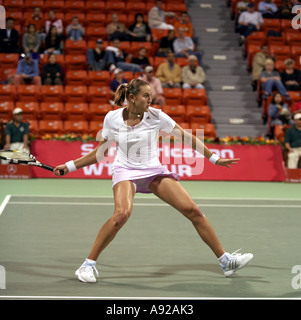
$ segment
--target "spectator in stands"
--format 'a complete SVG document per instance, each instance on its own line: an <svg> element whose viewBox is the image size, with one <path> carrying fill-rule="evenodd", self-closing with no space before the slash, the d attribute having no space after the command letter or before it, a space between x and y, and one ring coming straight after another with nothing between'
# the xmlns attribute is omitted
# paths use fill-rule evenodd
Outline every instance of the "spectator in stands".
<svg viewBox="0 0 301 320"><path fill-rule="evenodd" d="M168 52L171 51L173 52L174 51L173 44L174 40L176 39L174 30L169 30L167 36L161 38L160 41L160 46L157 53L157 56L166 57Z"/></svg>
<svg viewBox="0 0 301 320"><path fill-rule="evenodd" d="M5 128L5 142L4 149L7 150L18 150L22 151L29 152L29 127L28 123L23 122L23 110L20 108L15 108L13 111L13 117L11 121L7 123L6 127Z"/></svg>
<svg viewBox="0 0 301 320"><path fill-rule="evenodd" d="M114 71L114 79L111 80L110 85L110 91L112 99L113 99L114 96L116 91L119 86L120 85L124 83L128 83L128 80L124 78L123 77L124 74L122 69L116 68Z"/></svg>
<svg viewBox="0 0 301 320"><path fill-rule="evenodd" d="M287 19L292 20L295 15L295 14L292 13L293 3L291 0L283 0L282 4L278 9L278 18L283 19Z"/></svg>
<svg viewBox="0 0 301 320"><path fill-rule="evenodd" d="M176 14L173 12L167 12L162 10L162 1L160 0L156 0L155 2L155 6L149 10L148 15L148 24L150 28L159 29L166 29L173 30L174 26L170 24L165 23L165 16L170 17L176 17Z"/></svg>
<svg viewBox="0 0 301 320"><path fill-rule="evenodd" d="M68 39L73 40L83 40L84 34L85 36L85 31L80 22L77 16L74 16L72 19L71 24L67 26L66 30L67 36Z"/></svg>
<svg viewBox="0 0 301 320"><path fill-rule="evenodd" d="M271 126L287 124L292 126L293 122L291 118L291 114L288 106L287 103L284 103L281 94L277 92L273 96L271 103L269 106L269 115L271 118Z"/></svg>
<svg viewBox="0 0 301 320"><path fill-rule="evenodd" d="M179 37L178 38L174 40L173 45L174 49L175 57L184 57L188 58L189 55L194 55L197 57L199 65L202 65L202 54L203 53L194 51L194 44L191 38L187 37L184 36L184 29L182 28L178 28Z"/></svg>
<svg viewBox="0 0 301 320"><path fill-rule="evenodd" d="M146 55L147 51L146 48L142 47L138 50L138 54L137 57L136 57L131 60L131 62L138 65L142 68L144 69L146 66L150 65L149 59L148 59Z"/></svg>
<svg viewBox="0 0 301 320"><path fill-rule="evenodd" d="M40 36L42 41L44 40L46 36L45 29L45 21L42 17L41 10L39 7L35 7L33 10L33 14L26 19L25 24L26 27L31 24L34 24L35 26L36 31Z"/></svg>
<svg viewBox="0 0 301 320"><path fill-rule="evenodd" d="M252 82L253 90L255 91L257 87L257 82L259 77L265 66L266 60L268 59L272 59L273 61L273 57L269 54L268 50L268 46L265 44L264 43L261 47L261 51L256 53L254 56L252 66Z"/></svg>
<svg viewBox="0 0 301 320"><path fill-rule="evenodd" d="M56 57L53 53L49 55L48 59L48 63L44 65L43 73L42 78L43 76L43 84L46 85L62 85L63 83L63 71L61 65L56 62Z"/></svg>
<svg viewBox="0 0 301 320"><path fill-rule="evenodd" d="M158 67L156 75L158 79L162 82L161 83L164 88L180 88L181 86L182 76L181 78L182 71L180 65L175 63L175 58L174 53L170 51L167 56L167 61L160 64Z"/></svg>
<svg viewBox="0 0 301 320"><path fill-rule="evenodd" d="M260 30L262 25L263 25L264 21L260 12L256 11L253 3L249 3L247 6L248 10L246 11L241 13L238 20L238 26L237 30L240 34L239 43L241 46L244 42L245 38L247 38L253 31Z"/></svg>
<svg viewBox="0 0 301 320"><path fill-rule="evenodd" d="M152 104L156 104L161 106L161 110L165 104L164 92L160 81L157 77L154 76L154 70L152 66L148 66L144 69L144 73L140 78L145 81L148 82L151 88L152 94Z"/></svg>
<svg viewBox="0 0 301 320"><path fill-rule="evenodd" d="M108 39L111 41L112 40L115 38L117 38L121 41L128 41L130 37L129 36L128 31L124 23L118 21L118 15L117 13L113 13L111 16L111 23L108 24L106 28L107 32Z"/></svg>
<svg viewBox="0 0 301 320"><path fill-rule="evenodd" d="M143 72L143 70L139 65L132 63L126 61L131 61L132 57L132 55L120 49L120 39L116 38L112 40L112 46L108 46L106 49L106 52L104 56L103 62L102 62L104 67L108 67L111 72L115 70L116 67L123 70L124 71L139 72Z"/></svg>
<svg viewBox="0 0 301 320"><path fill-rule="evenodd" d="M285 70L281 73L281 80L285 87L288 91L301 91L301 73L298 69L294 68L294 60L293 60L289 58L284 61L285 66Z"/></svg>
<svg viewBox="0 0 301 320"><path fill-rule="evenodd" d="M274 61L270 59L267 59L265 65L265 70L261 72L260 77L260 78L262 85L262 89L264 90L263 99L265 99L269 96L271 95L273 89L276 89L281 95L285 97L287 101L291 100L289 95L288 95L287 91L281 81L281 78L279 72L274 69Z"/></svg>
<svg viewBox="0 0 301 320"><path fill-rule="evenodd" d="M193 38L193 27L189 19L188 13L186 12L181 12L180 16L177 21L176 19L174 26L176 38L177 37L179 36L178 30L179 28L183 28L184 30L184 36L186 37Z"/></svg>
<svg viewBox="0 0 301 320"><path fill-rule="evenodd" d="M144 22L144 18L142 14L141 13L137 13L135 16L135 23L130 26L128 32L129 36L130 36L129 40L132 41L151 41L151 31L147 23Z"/></svg>
<svg viewBox="0 0 301 320"><path fill-rule="evenodd" d="M247 6L249 2L249 0L244 0L237 2L237 7L238 17L240 14L241 13L248 10L248 7Z"/></svg>
<svg viewBox="0 0 301 320"><path fill-rule="evenodd" d="M294 169L298 168L298 163L299 159L301 156L301 113L298 113L294 115L294 120L295 124L290 128L286 130L285 135L285 146L289 153L288 154L288 168L290 169Z"/></svg>
<svg viewBox="0 0 301 320"><path fill-rule="evenodd" d="M48 14L48 18L45 23L45 28L46 34L48 34L50 29L50 27L55 26L57 31L58 35L63 36L63 31L64 31L63 27L63 23L61 19L57 19L56 16L55 12L54 10L50 10Z"/></svg>
<svg viewBox="0 0 301 320"><path fill-rule="evenodd" d="M41 85L41 79L39 75L39 70L38 61L33 59L32 60L32 56L30 52L26 52L24 55L24 59L21 59L18 63L17 69L17 73L14 77L14 84L17 85L24 84L28 84Z"/></svg>
<svg viewBox="0 0 301 320"><path fill-rule="evenodd" d="M95 47L96 48L92 49L91 48L87 50L87 62L90 70L100 71L105 69L106 66L102 63L105 55L105 51L103 47L104 47L103 41L102 39L98 39L97 38Z"/></svg>
<svg viewBox="0 0 301 320"><path fill-rule="evenodd" d="M183 89L192 88L200 89L204 88L203 84L206 78L205 73L202 67L198 65L198 62L196 56L192 55L191 54L188 58L189 63L188 65L183 67L182 69L182 73Z"/></svg>
<svg viewBox="0 0 301 320"><path fill-rule="evenodd" d="M52 25L54 26L51 26L45 40L45 49L44 53L47 54L53 53L54 54L62 54L62 38L57 32L56 26Z"/></svg>
<svg viewBox="0 0 301 320"><path fill-rule="evenodd" d="M258 10L262 15L263 18L275 18L277 13L278 9L275 3L272 2L272 0L262 0L264 1L260 1L258 5Z"/></svg>
<svg viewBox="0 0 301 320"><path fill-rule="evenodd" d="M6 20L6 29L0 29L0 52L3 53L18 53L20 50L18 46L18 42L20 37L19 33L14 27L14 19L10 17L9 16Z"/></svg>
<svg viewBox="0 0 301 320"><path fill-rule="evenodd" d="M25 52L29 52L32 53L34 58L36 58L38 57L38 53L41 45L41 38L36 30L36 28L34 24L29 24L26 29L27 29L27 32L23 35L22 42L23 49Z"/></svg>

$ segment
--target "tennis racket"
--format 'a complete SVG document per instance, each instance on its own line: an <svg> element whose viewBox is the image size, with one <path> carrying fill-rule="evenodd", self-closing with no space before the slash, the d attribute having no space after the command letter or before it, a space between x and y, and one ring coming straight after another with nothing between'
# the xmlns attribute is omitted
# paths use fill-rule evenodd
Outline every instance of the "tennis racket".
<svg viewBox="0 0 301 320"><path fill-rule="evenodd" d="M18 164L23 164L36 166L52 172L53 172L54 168L54 167L44 164L43 164L36 160L36 158L32 155L31 154L16 150L0 150L0 159L9 161L9 163ZM60 169L60 175L64 175L64 171Z"/></svg>

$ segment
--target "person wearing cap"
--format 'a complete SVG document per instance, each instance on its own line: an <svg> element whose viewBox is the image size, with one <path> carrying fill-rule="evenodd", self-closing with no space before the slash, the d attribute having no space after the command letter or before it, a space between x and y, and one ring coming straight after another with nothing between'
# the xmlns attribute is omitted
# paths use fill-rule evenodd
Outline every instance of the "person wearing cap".
<svg viewBox="0 0 301 320"><path fill-rule="evenodd" d="M89 67L90 70L99 71L104 70L106 66L105 67L104 59L105 53L103 40L101 39L97 39L95 44L95 48L93 49L91 48L87 50L87 63Z"/></svg>
<svg viewBox="0 0 301 320"><path fill-rule="evenodd" d="M114 97L116 91L119 86L120 85L124 83L128 83L128 80L124 78L123 77L123 70L119 68L116 68L114 71L114 78L111 80L110 85L110 92L112 97Z"/></svg>
<svg viewBox="0 0 301 320"><path fill-rule="evenodd" d="M144 70L144 74L140 76L140 78L149 84L152 92L152 104L160 105L161 109L162 109L165 104L164 92L160 81L157 77L154 76L154 70L152 66L147 66Z"/></svg>
<svg viewBox="0 0 301 320"><path fill-rule="evenodd" d="M301 91L301 73L298 69L294 68L295 61L290 58L289 58L284 61L285 69L281 74L281 80L285 87L288 91Z"/></svg>
<svg viewBox="0 0 301 320"><path fill-rule="evenodd" d="M298 168L298 163L301 156L301 113L296 113L294 116L294 120L295 124L290 128L286 130L285 135L285 146L288 151L288 168L290 169L294 169Z"/></svg>
<svg viewBox="0 0 301 320"><path fill-rule="evenodd" d="M7 123L6 127L5 128L5 142L4 149L6 150L10 150L8 149L14 150L29 151L28 139L29 139L29 124L22 121L23 115L23 110L20 108L15 108L13 111L13 117L11 121Z"/></svg>
<svg viewBox="0 0 301 320"><path fill-rule="evenodd" d="M247 38L253 31L257 31L260 30L262 25L263 25L264 21L260 12L256 11L255 12L255 7L253 3L249 3L247 6L247 11L242 12L239 17L238 20L238 26L237 30L240 35L239 42L241 46L244 42L245 38Z"/></svg>
<svg viewBox="0 0 301 320"><path fill-rule="evenodd" d="M17 86L21 84L28 84L41 85L41 79L39 75L39 70L38 61L34 59L32 59L32 56L30 52L26 52L24 55L24 59L21 59L18 63L17 69L17 73L14 78L14 84Z"/></svg>
<svg viewBox="0 0 301 320"><path fill-rule="evenodd" d="M188 65L183 67L182 69L182 73L183 89L187 89L191 88L202 89L204 88L203 84L205 80L206 76L204 71L202 67L198 65L198 61L196 56L192 55L191 54L188 58Z"/></svg>

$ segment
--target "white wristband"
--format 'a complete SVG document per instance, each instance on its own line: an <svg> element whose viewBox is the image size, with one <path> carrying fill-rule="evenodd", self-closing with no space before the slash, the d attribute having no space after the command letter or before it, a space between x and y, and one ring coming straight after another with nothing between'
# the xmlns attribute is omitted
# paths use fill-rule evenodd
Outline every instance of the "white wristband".
<svg viewBox="0 0 301 320"><path fill-rule="evenodd" d="M218 163L217 162L220 158L220 157L213 153L209 159L210 162L214 164Z"/></svg>
<svg viewBox="0 0 301 320"><path fill-rule="evenodd" d="M69 172L72 172L77 170L76 166L75 165L73 160L70 161L65 163L66 166Z"/></svg>

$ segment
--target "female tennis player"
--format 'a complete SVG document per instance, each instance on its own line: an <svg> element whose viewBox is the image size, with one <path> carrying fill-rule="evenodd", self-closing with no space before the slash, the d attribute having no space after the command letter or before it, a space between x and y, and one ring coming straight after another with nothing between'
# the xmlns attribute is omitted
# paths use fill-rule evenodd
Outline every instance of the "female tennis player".
<svg viewBox="0 0 301 320"><path fill-rule="evenodd" d="M105 118L99 146L83 157L56 167L53 172L59 177L59 170L64 170L64 174L102 161L111 142L115 140L117 147L117 153L112 166L113 174L112 181L115 207L113 215L100 229L88 257L75 273L81 282L96 282L95 273L97 276L96 262L102 252L114 238L118 232L130 217L135 193L152 193L176 209L189 219L202 239L211 249L218 259L220 265L226 277L230 276L237 270L245 266L253 257L252 253L242 254L235 252L231 254L224 250L212 226L185 189L179 182L179 176L168 171L160 162L158 157L157 146L158 135L161 130L178 136L183 140L192 141L192 147L202 154L214 164L221 166L229 167L237 163L240 159L221 159L210 151L197 137L183 130L178 124L162 111L151 107L152 95L150 87L147 82L140 79L133 79L127 84L120 85L115 94L115 103L122 108L108 112Z"/></svg>

